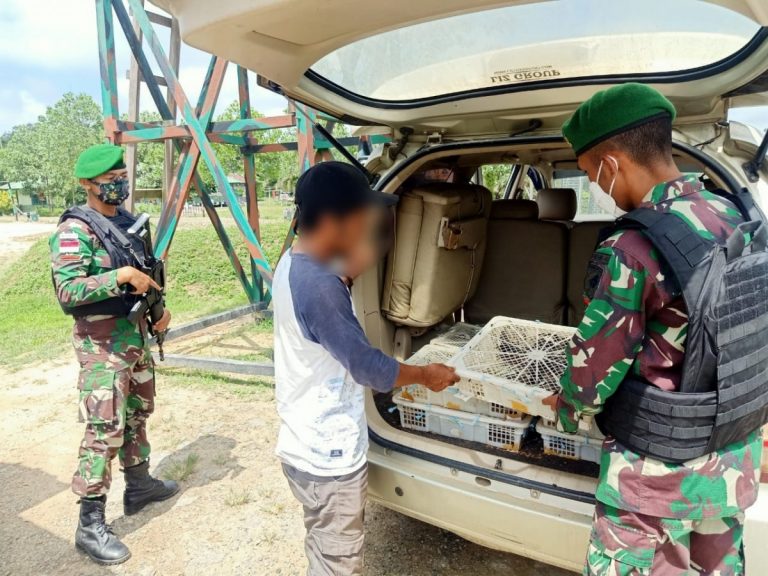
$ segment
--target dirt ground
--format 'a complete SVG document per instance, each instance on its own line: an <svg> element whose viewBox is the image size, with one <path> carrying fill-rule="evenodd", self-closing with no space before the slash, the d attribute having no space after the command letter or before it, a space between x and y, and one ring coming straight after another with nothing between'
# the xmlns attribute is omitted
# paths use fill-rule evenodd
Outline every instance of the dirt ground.
<svg viewBox="0 0 768 576"><path fill-rule="evenodd" d="M129 563L110 568L97 567L74 550L73 540L78 508L68 486L82 429L76 421L76 362L63 360L44 367L33 367L1 377L4 384L0 390L0 506L5 518L0 524L0 575L95 576L105 574L146 576L153 575L299 575L305 570L302 545L303 529L299 506L291 496L273 453L277 427L272 388L266 384L248 395L195 387L170 387L159 377L156 413L150 421L154 472L161 475L191 458L195 463L178 496L132 517L123 517L120 500L124 481L116 467L107 518L134 553ZM563 576L567 573L518 557L484 549L441 530L371 504L367 513L366 574L370 576L399 575L422 576L446 575Z"/></svg>
<svg viewBox="0 0 768 576"><path fill-rule="evenodd" d="M55 230L56 226L54 222L44 221L33 222L19 221L17 222L11 219L3 218L0 222L0 244L1 248L0 261L0 274L9 265L24 254L29 247L38 237L51 234Z"/></svg>
<svg viewBox="0 0 768 576"><path fill-rule="evenodd" d="M129 518L122 515L121 495L124 484L117 465L106 516L134 554L126 564L109 568L96 566L75 550L73 545L78 506L69 486L83 425L77 423L76 364L67 351L61 359L13 373L0 372L0 529L0 576L124 576L299 575L305 572L301 510L289 492L273 453L278 424L271 384L256 385L247 393L222 386L169 384L161 373L158 378L157 410L149 422L153 472L161 476L184 469L187 474L180 495ZM512 555L495 552L467 542L450 533L371 504L366 515L366 576L566 576L565 572ZM54 223L17 223L0 221L0 271L23 253L36 237L52 232ZM268 342L243 335L237 343L217 326L209 334L171 346L179 353L209 353L224 337L227 349L240 344L245 352L268 355Z"/></svg>

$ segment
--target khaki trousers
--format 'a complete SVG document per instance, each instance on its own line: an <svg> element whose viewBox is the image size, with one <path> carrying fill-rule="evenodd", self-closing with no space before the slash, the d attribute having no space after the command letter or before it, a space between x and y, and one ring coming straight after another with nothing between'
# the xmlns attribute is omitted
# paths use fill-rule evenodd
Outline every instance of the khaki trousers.
<svg viewBox="0 0 768 576"><path fill-rule="evenodd" d="M335 477L323 477L310 474L283 463L283 470L292 492L304 508L304 522L306 530L305 549L308 562L307 576L360 576L363 568L364 512L367 490L367 464L351 474Z"/></svg>

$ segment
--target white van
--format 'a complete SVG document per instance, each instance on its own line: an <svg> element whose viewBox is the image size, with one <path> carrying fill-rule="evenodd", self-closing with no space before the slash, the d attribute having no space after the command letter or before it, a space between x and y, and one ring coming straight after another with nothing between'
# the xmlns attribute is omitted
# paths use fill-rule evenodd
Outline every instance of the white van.
<svg viewBox="0 0 768 576"><path fill-rule="evenodd" d="M405 359L458 319L480 325L497 315L575 326L583 313L581 293L587 260L607 216L595 213L573 155L559 128L576 107L598 90L625 81L649 82L673 101L678 111L674 134L676 160L683 171L699 175L706 185L733 191L746 187L768 209L768 170L757 153L763 137L755 128L727 120L730 108L768 104L768 3L764 0L523 0L502 2L491 0L229 0L213 4L207 0L152 0L178 17L185 42L259 72L262 85L355 125L384 126L396 136L392 143L375 147L366 164L383 191L420 198L422 213L409 212L401 201L392 251L379 268L356 282L353 295L358 314L371 341L385 351ZM576 571L582 566L589 534L597 465L544 455L538 446L516 453L479 443L402 428L392 397L369 395L370 498L390 508L454 532L474 542ZM435 243L442 224L427 207L436 203L460 222L462 209L484 222L472 232L483 237L471 248L447 257ZM768 574L768 486L748 514L746 537L750 574Z"/></svg>

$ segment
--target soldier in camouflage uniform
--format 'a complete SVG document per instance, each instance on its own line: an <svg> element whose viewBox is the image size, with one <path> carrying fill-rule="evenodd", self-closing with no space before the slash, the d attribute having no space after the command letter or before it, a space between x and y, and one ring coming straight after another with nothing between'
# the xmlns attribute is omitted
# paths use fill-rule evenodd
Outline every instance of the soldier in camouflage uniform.
<svg viewBox="0 0 768 576"><path fill-rule="evenodd" d="M154 479L148 473L150 446L146 432L146 420L153 411L155 391L154 365L150 351L146 320L142 317L135 325L128 320L127 313L133 303L152 286L159 288L149 277L134 266L115 266L103 238L96 233L96 228L68 213L64 214L56 231L50 240L53 280L57 297L65 312L74 316L73 342L80 369L78 385L80 421L86 423L85 434L80 446L78 465L72 480L72 491L80 497L81 509L76 538L76 546L100 564L116 564L129 559L130 552L105 523L104 508L111 481L111 462L117 455L125 474L124 513L134 514L149 503L166 499L178 492L178 484ZM88 148L78 159L75 174L87 192L86 214L97 212L124 233L136 221L131 215L118 207L129 194L121 147L106 144ZM166 330L171 315L167 313L154 328L159 331ZM144 247L138 242L132 249L143 254Z"/></svg>
<svg viewBox="0 0 768 576"><path fill-rule="evenodd" d="M755 502L758 493L761 452L760 430L720 451L680 464L669 464L634 452L609 435L604 442L593 527L584 574L604 576L709 574L731 576L744 574L742 539L744 510ZM685 351L687 316L685 305L671 277L664 277L656 250L639 230L617 231L599 245L590 262L585 297L590 303L567 352L568 367L561 380L562 392L546 402L556 408L560 430L576 433L579 417L597 415L629 374L665 390L678 390ZM672 159L671 124L675 114L674 106L654 89L637 84L625 84L606 90L584 103L563 128L563 133L575 149L580 167L588 174L596 202L615 215L641 206L676 214L703 237L723 242L743 219L736 207L724 198L704 189L696 177L681 174Z"/></svg>

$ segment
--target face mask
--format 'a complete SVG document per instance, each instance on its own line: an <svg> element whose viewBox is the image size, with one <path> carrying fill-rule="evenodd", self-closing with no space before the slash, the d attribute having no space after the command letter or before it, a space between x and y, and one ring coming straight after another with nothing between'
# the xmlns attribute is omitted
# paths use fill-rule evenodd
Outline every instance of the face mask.
<svg viewBox="0 0 768 576"><path fill-rule="evenodd" d="M603 190L599 183L603 163L602 159L601 161L595 182L589 182L589 190L596 204L604 211L616 217L621 216L627 212L617 206L616 202L612 195L618 172L618 162L614 158L609 156L608 158L615 163L616 174L611 182L609 190L607 193Z"/></svg>
<svg viewBox="0 0 768 576"><path fill-rule="evenodd" d="M98 183L94 182L99 188L98 199L109 205L120 205L127 199L130 193L129 182L127 178L123 177L124 178L119 178L107 183Z"/></svg>

